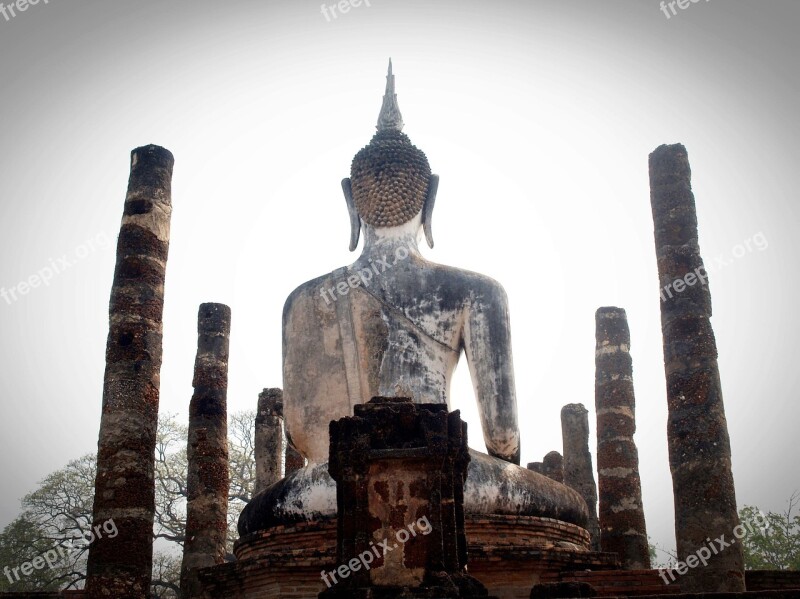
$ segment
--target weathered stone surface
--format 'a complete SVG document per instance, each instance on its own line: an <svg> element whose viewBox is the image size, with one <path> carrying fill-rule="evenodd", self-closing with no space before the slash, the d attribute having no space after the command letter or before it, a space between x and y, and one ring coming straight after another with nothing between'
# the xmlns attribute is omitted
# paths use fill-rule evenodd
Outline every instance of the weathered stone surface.
<svg viewBox="0 0 800 599"><path fill-rule="evenodd" d="M660 146L649 157L651 199L661 298L661 312L668 405L668 442L674 494L676 536L678 557L685 560L707 544L706 538L730 537L739 523L731 465L731 454L717 361L717 349L710 321L711 305L707 279L679 292L669 285L697 269L707 277L699 251L696 213L687 151L681 144ZM706 567L690 569L681 579L681 588L693 592L744 591L743 554L741 544L734 544L713 557Z"/></svg>
<svg viewBox="0 0 800 599"><path fill-rule="evenodd" d="M527 465L528 469L539 473L559 483L563 483L563 459L560 453L556 451L552 451L544 456L543 462L532 462Z"/></svg>
<svg viewBox="0 0 800 599"><path fill-rule="evenodd" d="M198 343L193 384L194 393L190 403L187 454L188 467L187 482L187 515L181 578L181 599L193 599L201 597L201 587L197 569L223 563L225 557L229 484L227 422L227 390L231 309L223 304L205 303L200 306L198 316Z"/></svg>
<svg viewBox="0 0 800 599"><path fill-rule="evenodd" d="M93 512L93 527L112 519L120 533L115 537L98 537L90 547L87 565L86 598L140 599L149 596L151 582L154 505L154 462L162 353L162 319L165 273L169 242L171 208L171 180L174 161L172 154L163 148L151 145L135 149L131 155L131 169L117 249L117 260L109 308L109 327Z"/></svg>
<svg viewBox="0 0 800 599"><path fill-rule="evenodd" d="M283 443L283 403L282 390L278 388L263 389L258 399L258 408L255 423L254 453L256 468L255 494L281 479L281 462Z"/></svg>
<svg viewBox="0 0 800 599"><path fill-rule="evenodd" d="M588 410L581 404L566 404L561 411L562 434L563 440L563 463L564 483L579 493L586 503L588 510L588 519L586 527L591 536L593 551L600 551L600 534L597 513L597 489L593 473L592 458L589 449L589 437Z"/></svg>
<svg viewBox="0 0 800 599"><path fill-rule="evenodd" d="M555 481L563 483L564 476L563 473L563 457L558 451L551 451L543 457L543 464L544 474Z"/></svg>
<svg viewBox="0 0 800 599"><path fill-rule="evenodd" d="M595 395L597 423L597 456L599 499L599 518L601 547L604 552L618 553L623 568L631 570L644 570L650 568L649 546L642 500L638 453L633 437L635 430L635 399L630 351L630 333L624 308L604 307L596 311L596 349L595 353L596 375Z"/></svg>
<svg viewBox="0 0 800 599"><path fill-rule="evenodd" d="M352 415L354 407L376 396L405 396L417 401L448 405L451 379L462 353L469 364L488 455L473 452L465 493L466 510L471 513L546 516L577 523L585 519L584 501L569 489L519 466L520 444L508 303L502 285L487 276L427 261L418 250L422 232L432 248L431 218L439 179L431 173L417 213L393 226L372 225L354 198L358 181L342 182L351 222L351 249L355 250L363 230L364 250L355 262L300 285L288 296L283 313L283 366L285 423L291 443L309 461L282 488L283 502L256 498L260 508L274 511L262 521L308 520L313 512L335 516L335 489L325 471L329 447L328 422ZM388 146L375 146L384 179L380 187L397 191L397 198L413 190L399 159ZM248 505L239 526L248 529L257 521Z"/></svg>
<svg viewBox="0 0 800 599"><path fill-rule="evenodd" d="M464 494L468 513L489 515L493 514L520 515L552 518L585 527L588 520L587 504L578 492L545 476L523 468L508 469L503 478L497 477L494 459L482 453L470 450L471 457ZM327 471L327 464L307 466L288 475L265 491L254 496L242 512L238 525L239 536L244 536L269 527L336 517L336 486Z"/></svg>
<svg viewBox="0 0 800 599"><path fill-rule="evenodd" d="M446 406L439 404L416 404L406 398L374 398L368 404L355 406L355 415L331 422L330 474L337 482L337 561L341 566L322 577L329 588L320 594L320 598L441 597L488 597L485 587L466 573L467 553L464 523L463 486L470 457L467 449L466 424L462 422L458 411L449 413Z"/></svg>

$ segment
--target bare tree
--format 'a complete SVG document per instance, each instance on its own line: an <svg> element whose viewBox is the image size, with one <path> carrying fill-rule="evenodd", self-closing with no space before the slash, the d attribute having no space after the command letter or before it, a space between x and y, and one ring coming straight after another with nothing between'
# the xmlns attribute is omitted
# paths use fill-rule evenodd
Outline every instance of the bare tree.
<svg viewBox="0 0 800 599"><path fill-rule="evenodd" d="M0 580L0 590L14 591L83 588L88 550L92 540L92 506L96 465L95 455L90 454L69 462L65 467L47 476L37 490L25 496L22 502L23 513L0 533L0 558L7 566L8 574ZM187 486L187 427L178 423L176 415L166 414L159 422L155 460L156 511L153 531L156 549L154 556L152 594L155 599L175 599L179 597L181 555L185 534ZM255 411L231 414L229 422L230 470L228 556L232 560L232 547L237 535L236 526L240 512L252 496L255 482L254 445ZM14 568L40 556L49 556L54 566L36 570L35 575L23 576L19 568L15 575Z"/></svg>

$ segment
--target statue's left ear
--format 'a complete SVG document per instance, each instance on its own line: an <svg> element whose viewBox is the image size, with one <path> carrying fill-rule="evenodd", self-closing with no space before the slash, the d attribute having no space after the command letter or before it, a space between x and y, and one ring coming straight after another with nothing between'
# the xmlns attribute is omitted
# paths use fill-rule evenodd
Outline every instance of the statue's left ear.
<svg viewBox="0 0 800 599"><path fill-rule="evenodd" d="M432 214L437 194L439 182L439 176L433 173L430 178L428 192L423 208L422 222L425 235L428 246L432 249L434 247L434 243L432 233Z"/></svg>
<svg viewBox="0 0 800 599"><path fill-rule="evenodd" d="M352 252L357 248L361 229L361 221L355 206L354 200L352 194L351 180L348 178L342 179L342 186L349 214L351 229L349 250Z"/></svg>

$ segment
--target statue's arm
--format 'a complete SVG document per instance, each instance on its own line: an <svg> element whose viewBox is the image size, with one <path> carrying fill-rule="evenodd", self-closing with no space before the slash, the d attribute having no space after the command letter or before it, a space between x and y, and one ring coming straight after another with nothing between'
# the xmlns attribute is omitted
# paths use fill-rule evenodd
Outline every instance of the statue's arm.
<svg viewBox="0 0 800 599"><path fill-rule="evenodd" d="M520 460L520 445L511 343L508 303L506 293L499 284L491 280L485 280L473 291L464 320L464 346L479 409L486 447L490 455L518 464Z"/></svg>

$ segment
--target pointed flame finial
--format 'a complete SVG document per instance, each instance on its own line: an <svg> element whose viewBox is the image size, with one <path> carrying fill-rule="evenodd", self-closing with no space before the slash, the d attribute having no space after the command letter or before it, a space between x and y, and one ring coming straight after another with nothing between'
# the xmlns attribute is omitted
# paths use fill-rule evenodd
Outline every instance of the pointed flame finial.
<svg viewBox="0 0 800 599"><path fill-rule="evenodd" d="M378 119L377 128L378 132L386 130L402 131L404 125L397 101L397 97L395 91L395 83L394 76L392 72L392 63L390 57L388 69L386 89L380 114Z"/></svg>

